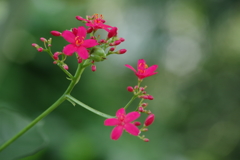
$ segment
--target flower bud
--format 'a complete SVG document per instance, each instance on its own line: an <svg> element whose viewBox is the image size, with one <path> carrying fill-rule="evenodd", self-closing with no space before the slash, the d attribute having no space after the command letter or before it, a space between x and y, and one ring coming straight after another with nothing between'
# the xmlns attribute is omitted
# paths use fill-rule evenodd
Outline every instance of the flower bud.
<svg viewBox="0 0 240 160"><path fill-rule="evenodd" d="M144 87L140 87L140 91L144 91Z"/></svg>
<svg viewBox="0 0 240 160"><path fill-rule="evenodd" d="M141 124L142 123L137 121L133 123L135 126L140 126Z"/></svg>
<svg viewBox="0 0 240 160"><path fill-rule="evenodd" d="M118 39L122 42L124 42L126 40L123 38Z"/></svg>
<svg viewBox="0 0 240 160"><path fill-rule="evenodd" d="M56 60L60 59L59 58L58 55L59 57L59 52L55 52L53 55L53 59Z"/></svg>
<svg viewBox="0 0 240 160"><path fill-rule="evenodd" d="M69 69L68 65L64 64L63 67L66 71L67 70Z"/></svg>
<svg viewBox="0 0 240 160"><path fill-rule="evenodd" d="M102 38L99 42L101 43L105 43L106 41L103 39Z"/></svg>
<svg viewBox="0 0 240 160"><path fill-rule="evenodd" d="M144 138L143 140L144 142L148 142L151 141L147 138Z"/></svg>
<svg viewBox="0 0 240 160"><path fill-rule="evenodd" d="M43 42L47 42L48 41L44 38L42 37L39 39Z"/></svg>
<svg viewBox="0 0 240 160"><path fill-rule="evenodd" d="M91 27L87 29L87 33L91 33L93 30L93 28Z"/></svg>
<svg viewBox="0 0 240 160"><path fill-rule="evenodd" d="M106 59L106 55L104 50L102 48L98 47L94 47L90 56L90 59L97 62L102 61L105 59Z"/></svg>
<svg viewBox="0 0 240 160"><path fill-rule="evenodd" d="M154 97L150 95L149 94L147 99L152 100L154 99Z"/></svg>
<svg viewBox="0 0 240 160"><path fill-rule="evenodd" d="M148 128L143 128L140 130L144 132L148 131Z"/></svg>
<svg viewBox="0 0 240 160"><path fill-rule="evenodd" d="M155 116L154 114L150 114L146 119L144 123L144 126L148 126L152 124L154 122Z"/></svg>
<svg viewBox="0 0 240 160"><path fill-rule="evenodd" d="M113 27L109 32L108 35L108 39L116 36L117 34L118 27L117 29L117 27Z"/></svg>
<svg viewBox="0 0 240 160"><path fill-rule="evenodd" d="M91 69L93 72L96 71L96 65L92 65L91 68Z"/></svg>
<svg viewBox="0 0 240 160"><path fill-rule="evenodd" d="M50 33L54 36L61 36L63 34L61 32L57 31L51 31Z"/></svg>
<svg viewBox="0 0 240 160"><path fill-rule="evenodd" d="M84 21L85 19L80 16L76 16L76 19L80 21Z"/></svg>
<svg viewBox="0 0 240 160"><path fill-rule="evenodd" d="M134 89L132 88L134 87L128 86L127 89L129 92L133 92Z"/></svg>
<svg viewBox="0 0 240 160"><path fill-rule="evenodd" d="M149 104L146 103L142 103L142 106L145 107Z"/></svg>
<svg viewBox="0 0 240 160"><path fill-rule="evenodd" d="M117 52L120 54L123 54L127 52L127 50L125 49L121 49Z"/></svg>
<svg viewBox="0 0 240 160"><path fill-rule="evenodd" d="M118 45L122 42L120 40L116 40L114 43L114 45Z"/></svg>
<svg viewBox="0 0 240 160"><path fill-rule="evenodd" d="M41 47L37 49L39 51L37 52L42 52L43 50L43 48Z"/></svg>
<svg viewBox="0 0 240 160"><path fill-rule="evenodd" d="M32 45L33 47L38 48L39 47L38 44L34 43L32 43Z"/></svg>
<svg viewBox="0 0 240 160"><path fill-rule="evenodd" d="M144 112L144 108L142 107L140 107L138 108L139 112Z"/></svg>
<svg viewBox="0 0 240 160"><path fill-rule="evenodd" d="M112 47L108 50L113 51L116 49L113 47Z"/></svg>

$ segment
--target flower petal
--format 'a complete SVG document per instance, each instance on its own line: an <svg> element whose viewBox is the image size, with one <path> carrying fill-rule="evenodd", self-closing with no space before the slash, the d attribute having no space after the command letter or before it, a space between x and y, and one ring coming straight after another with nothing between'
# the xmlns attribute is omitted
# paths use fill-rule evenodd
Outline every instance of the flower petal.
<svg viewBox="0 0 240 160"><path fill-rule="evenodd" d="M152 65L152 66L146 69L145 72L147 74L152 74L158 67L158 65Z"/></svg>
<svg viewBox="0 0 240 160"><path fill-rule="evenodd" d="M125 111L125 109L124 108L120 108L116 113L116 117L118 118L121 117L121 116L126 114Z"/></svg>
<svg viewBox="0 0 240 160"><path fill-rule="evenodd" d="M82 26L80 27L78 27L78 31L77 35L80 37L85 37L82 39L85 39L87 32L87 30Z"/></svg>
<svg viewBox="0 0 240 160"><path fill-rule="evenodd" d="M62 37L67 41L70 43L75 44L75 36L71 31L67 30L66 30L62 32Z"/></svg>
<svg viewBox="0 0 240 160"><path fill-rule="evenodd" d="M83 59L87 59L89 57L89 53L88 53L87 49L81 46L77 48L77 52L80 58L81 57Z"/></svg>
<svg viewBox="0 0 240 160"><path fill-rule="evenodd" d="M144 64L146 64L145 60L143 59L139 59L138 61L138 65L137 66Z"/></svg>
<svg viewBox="0 0 240 160"><path fill-rule="evenodd" d="M70 44L66 45L63 49L63 53L66 55L70 56L75 52L77 51L77 47L76 46L72 44Z"/></svg>
<svg viewBox="0 0 240 160"><path fill-rule="evenodd" d="M126 64L125 65L126 67L134 71L135 72L137 71L130 65Z"/></svg>
<svg viewBox="0 0 240 160"><path fill-rule="evenodd" d="M133 121L140 117L140 113L139 113L135 111L133 112L131 112L126 115L125 119L125 123L128 123Z"/></svg>
<svg viewBox="0 0 240 160"><path fill-rule="evenodd" d="M82 45L83 47L88 48L93 47L97 45L98 45L97 41L93 39L88 39L87 41L86 39Z"/></svg>
<svg viewBox="0 0 240 160"><path fill-rule="evenodd" d="M107 126L114 126L119 124L119 120L115 118L108 118L110 119L106 119L104 122L104 125Z"/></svg>
<svg viewBox="0 0 240 160"><path fill-rule="evenodd" d="M124 125L125 130L129 133L135 136L138 136L140 132L140 131L134 124L128 123Z"/></svg>
<svg viewBox="0 0 240 160"><path fill-rule="evenodd" d="M119 139L123 132L123 126L117 126L112 130L111 135L111 139L115 140Z"/></svg>

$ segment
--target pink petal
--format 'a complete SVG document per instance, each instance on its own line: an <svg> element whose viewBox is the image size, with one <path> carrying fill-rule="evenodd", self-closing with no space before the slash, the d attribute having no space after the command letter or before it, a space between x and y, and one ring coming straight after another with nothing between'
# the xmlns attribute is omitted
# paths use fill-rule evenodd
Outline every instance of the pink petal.
<svg viewBox="0 0 240 160"><path fill-rule="evenodd" d="M62 37L67 41L70 43L76 44L75 43L75 36L71 31L67 30L66 30L62 32Z"/></svg>
<svg viewBox="0 0 240 160"><path fill-rule="evenodd" d="M115 118L108 118L110 119L106 119L104 122L104 125L107 126L114 126L119 124L119 120Z"/></svg>
<svg viewBox="0 0 240 160"><path fill-rule="evenodd" d="M125 111L125 109L124 108L120 108L116 113L116 117L119 117L126 114Z"/></svg>
<svg viewBox="0 0 240 160"><path fill-rule="evenodd" d="M135 72L137 71L131 66L127 64L125 64L126 67L134 71Z"/></svg>
<svg viewBox="0 0 240 160"><path fill-rule="evenodd" d="M143 59L139 59L138 61L138 65L136 66L139 66L139 64L146 64L145 60Z"/></svg>
<svg viewBox="0 0 240 160"><path fill-rule="evenodd" d="M80 58L81 57L83 59L87 59L89 57L89 53L88 53L87 49L81 46L77 48L77 52Z"/></svg>
<svg viewBox="0 0 240 160"><path fill-rule="evenodd" d="M125 130L129 133L135 136L138 136L140 132L140 131L134 124L128 123L124 125Z"/></svg>
<svg viewBox="0 0 240 160"><path fill-rule="evenodd" d="M80 27L78 27L78 31L77 35L80 37L85 37L82 39L85 39L87 32L87 30L82 26Z"/></svg>
<svg viewBox="0 0 240 160"><path fill-rule="evenodd" d="M154 65L150 67L145 70L145 74L152 74L158 67L158 65Z"/></svg>
<svg viewBox="0 0 240 160"><path fill-rule="evenodd" d="M77 47L76 46L72 44L70 44L66 45L63 49L63 53L69 56L70 56L75 52L77 51Z"/></svg>
<svg viewBox="0 0 240 160"><path fill-rule="evenodd" d="M133 121L140 117L140 113L139 113L135 111L133 112L131 112L126 115L125 119L125 123L128 123Z"/></svg>
<svg viewBox="0 0 240 160"><path fill-rule="evenodd" d="M93 47L99 44L97 42L95 39L88 39L87 41L86 39L82 45L83 47L88 48Z"/></svg>
<svg viewBox="0 0 240 160"><path fill-rule="evenodd" d="M117 126L112 130L111 135L111 139L115 140L119 139L123 132L123 126Z"/></svg>

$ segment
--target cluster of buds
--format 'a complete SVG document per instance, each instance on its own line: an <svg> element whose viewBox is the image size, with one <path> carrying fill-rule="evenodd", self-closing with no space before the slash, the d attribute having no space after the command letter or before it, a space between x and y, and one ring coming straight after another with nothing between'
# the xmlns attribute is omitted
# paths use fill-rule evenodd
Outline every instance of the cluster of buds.
<svg viewBox="0 0 240 160"><path fill-rule="evenodd" d="M52 57L54 61L54 64L57 64L65 69L68 69L68 65L65 62L68 56L72 56L75 52L76 54L78 63L82 63L83 61L88 59L91 61L92 67L91 66L92 71L96 71L96 67L95 62L99 62L105 60L108 55L113 54L123 54L128 51L125 49L120 49L116 51L116 47L126 40L122 37L118 38L118 28L105 24L106 21L103 16L98 14L94 14L93 16L86 16L86 19L76 15L76 19L84 23L86 27L82 26L63 31L64 32L54 31L49 32L54 36L63 37L66 41L70 43L63 47L62 51L58 51L52 54L51 49L51 39L47 40L44 38L39 39L44 42L45 49L36 44L31 44L40 52L45 51L49 53ZM101 29L102 29L108 32L107 37L102 40L98 34L96 37L96 32ZM86 38L89 34L89 39ZM63 55L60 58L59 55Z"/></svg>

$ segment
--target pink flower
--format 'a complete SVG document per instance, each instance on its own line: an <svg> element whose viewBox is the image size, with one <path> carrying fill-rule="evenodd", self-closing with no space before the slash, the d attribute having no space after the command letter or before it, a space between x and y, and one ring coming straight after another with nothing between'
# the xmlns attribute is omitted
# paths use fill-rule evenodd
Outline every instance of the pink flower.
<svg viewBox="0 0 240 160"><path fill-rule="evenodd" d="M78 29L74 31L74 33L68 30L66 30L62 33L62 37L71 44L66 45L63 49L63 53L69 56L70 56L75 52L77 52L80 58L81 57L83 59L87 59L89 56L89 54L86 48L90 48L95 46L98 45L97 41L93 39L89 39L85 40L85 39L87 32L85 28L83 27L79 27Z"/></svg>
<svg viewBox="0 0 240 160"><path fill-rule="evenodd" d="M131 112L126 115L125 110L123 107L116 112L116 117L118 118L111 118L107 119L104 121L104 125L109 126L117 126L112 130L111 135L111 139L115 140L119 139L122 134L123 130L125 130L129 133L135 136L138 136L140 132L140 131L134 124L130 123L140 117L140 113L136 112L137 111Z"/></svg>
<svg viewBox="0 0 240 160"><path fill-rule="evenodd" d="M149 68L144 59L140 59L139 61L138 59L137 71L131 66L127 64L125 66L129 68L134 71L136 75L139 79L143 79L147 77L151 76L155 74L156 74L158 73L154 71L158 68L158 65L154 65L150 67Z"/></svg>
<svg viewBox="0 0 240 160"><path fill-rule="evenodd" d="M94 29L92 30L103 29L107 31L107 32L111 31L107 28L111 28L113 27L105 24L104 25L105 21L106 20L104 20L102 15L96 14L95 13L92 17L94 18L92 20L88 20L88 23L87 21L86 26L92 27Z"/></svg>

